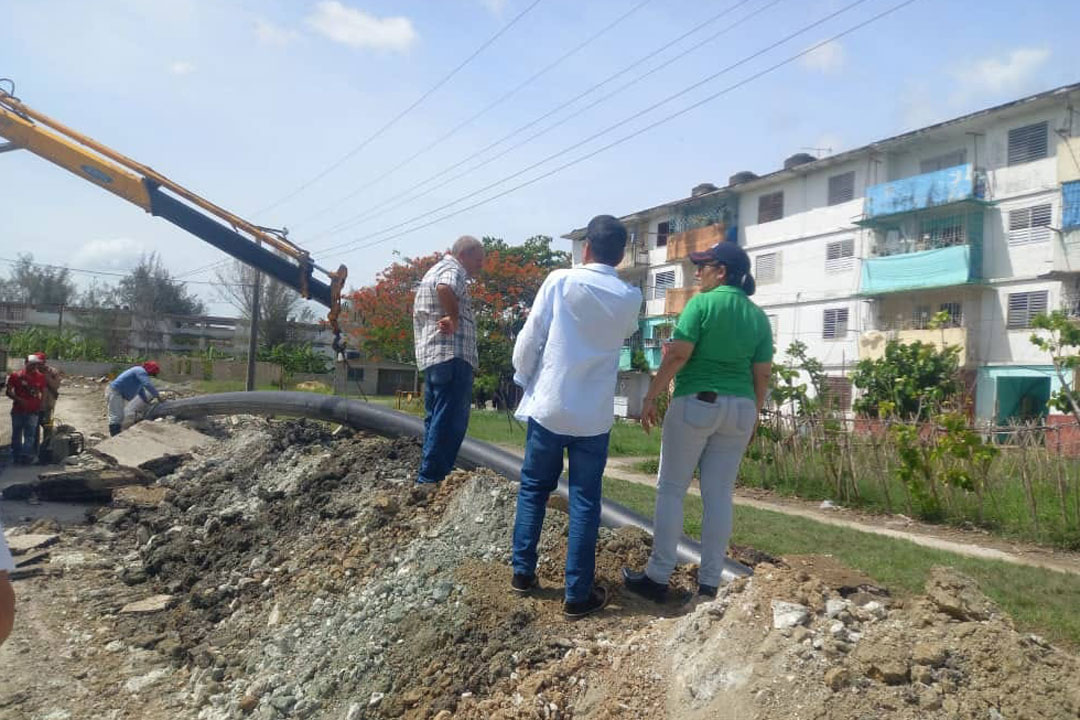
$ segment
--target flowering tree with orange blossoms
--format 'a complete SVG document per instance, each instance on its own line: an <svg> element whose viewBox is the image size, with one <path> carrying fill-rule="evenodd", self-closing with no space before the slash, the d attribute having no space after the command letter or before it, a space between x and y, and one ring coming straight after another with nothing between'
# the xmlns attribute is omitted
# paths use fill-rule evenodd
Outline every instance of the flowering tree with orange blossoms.
<svg viewBox="0 0 1080 720"><path fill-rule="evenodd" d="M476 327L479 361L480 366L476 373L476 398L479 402L498 397L505 403L514 398L511 361L513 344L524 323L540 285L551 270L571 265L569 253L551 249L552 238L545 236L534 236L518 246L512 246L500 239L487 237L483 239L486 254L483 269L470 284ZM429 256L403 259L394 263L379 274L374 285L354 291L350 296L355 328L351 331L357 344L369 358L414 363L412 315L416 284L442 255L437 253Z"/></svg>

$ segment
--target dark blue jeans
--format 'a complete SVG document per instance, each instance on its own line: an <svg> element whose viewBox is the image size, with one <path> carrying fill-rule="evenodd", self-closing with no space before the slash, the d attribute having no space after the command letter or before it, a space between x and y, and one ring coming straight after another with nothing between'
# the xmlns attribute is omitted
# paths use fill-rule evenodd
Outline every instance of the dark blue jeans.
<svg viewBox="0 0 1080 720"><path fill-rule="evenodd" d="M563 467L563 454L567 452L569 463L569 534L565 573L565 602L580 602L588 599L592 590L595 568L595 550L600 519L603 473L606 463L610 433L586 437L577 437L550 432L530 418L518 497L513 540L513 569L516 574L534 575L537 562L537 549L549 495L556 489Z"/></svg>
<svg viewBox="0 0 1080 720"><path fill-rule="evenodd" d="M14 460L29 460L33 458L34 448L37 434L38 420L38 413L12 413L11 414L12 435L11 450Z"/></svg>
<svg viewBox="0 0 1080 720"><path fill-rule="evenodd" d="M473 367L460 357L425 368L425 436L423 448L423 456L418 479L418 483L438 483L452 470L459 450L466 433L469 419L473 385Z"/></svg>

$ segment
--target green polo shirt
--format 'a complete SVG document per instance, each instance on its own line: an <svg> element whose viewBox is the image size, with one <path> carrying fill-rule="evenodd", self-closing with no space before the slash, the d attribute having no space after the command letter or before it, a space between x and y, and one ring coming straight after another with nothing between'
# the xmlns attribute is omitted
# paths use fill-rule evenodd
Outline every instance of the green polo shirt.
<svg viewBox="0 0 1080 720"><path fill-rule="evenodd" d="M764 312L750 300L741 288L723 285L692 297L681 314L673 334L673 339L693 343L695 348L685 366L676 374L674 397L689 395L704 391L713 391L719 394L755 398L751 366L755 363L771 362L774 350L770 324Z"/></svg>

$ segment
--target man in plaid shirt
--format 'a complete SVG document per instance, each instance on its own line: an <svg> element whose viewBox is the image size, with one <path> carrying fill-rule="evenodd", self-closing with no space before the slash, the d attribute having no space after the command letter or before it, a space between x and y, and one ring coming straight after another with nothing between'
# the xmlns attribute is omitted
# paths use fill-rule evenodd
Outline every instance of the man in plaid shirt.
<svg viewBox="0 0 1080 720"><path fill-rule="evenodd" d="M422 461L417 482L423 484L438 483L451 471L467 429L472 396L474 370L478 365L474 318L466 280L482 268L484 257L483 244L472 236L463 236L455 242L451 251L425 274L417 289L413 311L415 351L418 368L425 372L425 436Z"/></svg>

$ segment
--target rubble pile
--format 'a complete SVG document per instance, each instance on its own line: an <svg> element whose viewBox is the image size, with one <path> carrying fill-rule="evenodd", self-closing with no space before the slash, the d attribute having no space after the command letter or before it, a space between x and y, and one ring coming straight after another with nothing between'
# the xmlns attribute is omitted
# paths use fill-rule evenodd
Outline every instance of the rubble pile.
<svg viewBox="0 0 1080 720"><path fill-rule="evenodd" d="M413 482L421 450L415 442L330 430L320 423L232 418L211 434L219 438L144 493L119 497L83 531L66 529L52 556L69 564L64 580L78 581L62 614L71 660L86 665L75 692L83 706L66 717L224 718L469 718L839 718L1080 718L1080 667L1076 657L1021 632L967 579L947 569L936 570L921 598L900 600L868 582L745 550L738 557L757 564L755 576L724 587L716 601L689 598L696 585L692 570L681 568L673 579L675 599L661 607L620 591L617 572L625 563L641 567L649 551L649 537L638 530L601 531L597 575L615 591L612 605L598 616L570 623L560 614L566 517L552 508L541 543L540 590L526 599L509 592L509 551L516 488L494 474L455 472L439 488L417 489ZM0 716L46 717L51 704L32 694L5 698L0 691Z"/></svg>

